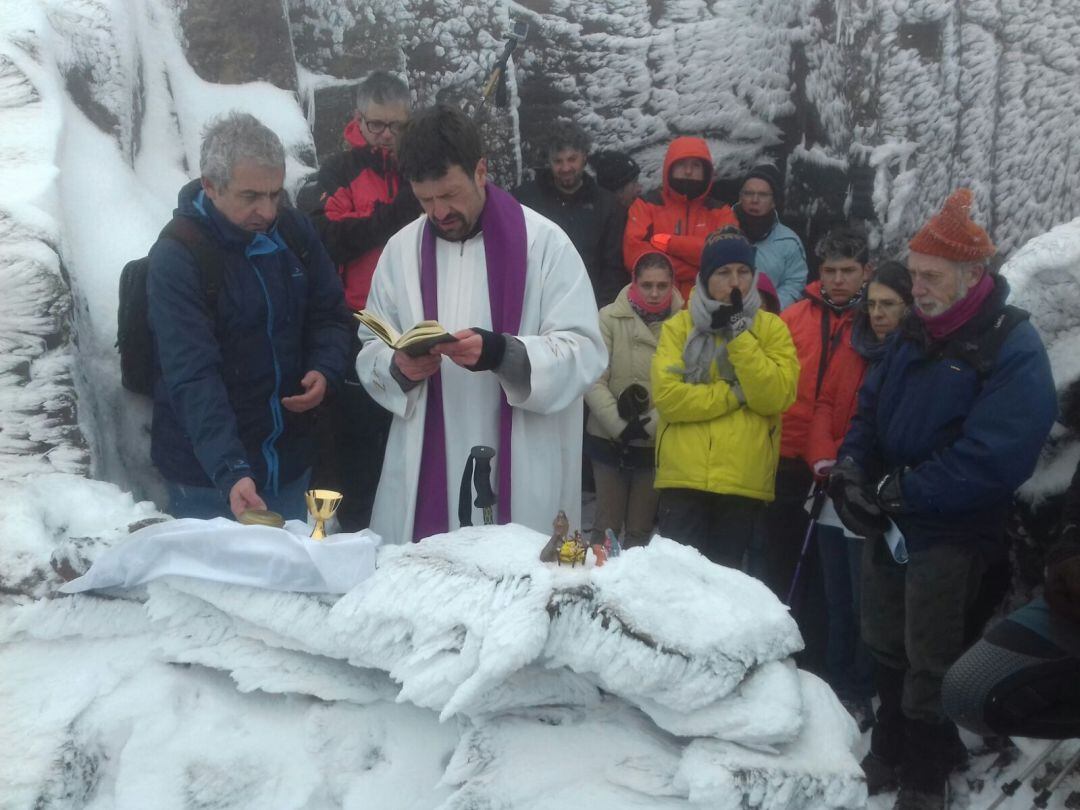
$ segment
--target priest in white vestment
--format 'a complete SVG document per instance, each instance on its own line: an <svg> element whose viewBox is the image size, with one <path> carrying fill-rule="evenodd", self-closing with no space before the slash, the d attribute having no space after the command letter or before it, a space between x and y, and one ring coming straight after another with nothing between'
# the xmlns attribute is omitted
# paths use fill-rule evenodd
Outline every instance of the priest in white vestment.
<svg viewBox="0 0 1080 810"><path fill-rule="evenodd" d="M387 542L402 543L458 528L459 485L472 447L483 444L495 449L491 481L497 496L496 522L516 522L547 533L559 509L566 511L574 528L580 526L582 397L607 366L606 348L600 335L595 300L583 262L565 233L549 220L517 203L508 193L488 182L479 134L471 120L457 109L442 104L415 115L403 133L398 153L399 165L426 214L389 239L376 269L367 307L402 333L425 319L436 319L459 340L438 345L427 355L414 359L374 338L366 342L357 360L358 376L370 394L394 415L370 527ZM472 524L484 520L469 497Z"/></svg>

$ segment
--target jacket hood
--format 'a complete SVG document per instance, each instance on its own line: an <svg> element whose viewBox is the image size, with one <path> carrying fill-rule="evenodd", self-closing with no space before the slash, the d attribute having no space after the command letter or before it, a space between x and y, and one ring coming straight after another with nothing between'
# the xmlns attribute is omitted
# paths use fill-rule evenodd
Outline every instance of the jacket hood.
<svg viewBox="0 0 1080 810"><path fill-rule="evenodd" d="M369 146L362 133L359 121L354 118L347 123L343 133L345 141L352 147L357 148L361 148Z"/></svg>
<svg viewBox="0 0 1080 810"><path fill-rule="evenodd" d="M638 317L628 299L628 293L632 282L623 287L609 306L611 315L615 317L626 318ZM666 320L684 309L685 302L673 280L670 316Z"/></svg>
<svg viewBox="0 0 1080 810"><path fill-rule="evenodd" d="M178 204L174 214L193 218L210 231L225 246L247 246L259 235L240 228L229 221L216 208L211 200L204 192L201 179L197 177L183 186L178 194ZM270 230L271 234L276 228L276 220Z"/></svg>
<svg viewBox="0 0 1080 810"><path fill-rule="evenodd" d="M669 202L684 201L685 197L670 188L670 171L672 166L676 161L687 158L697 158L704 161L706 168L706 184L704 193L692 199L700 199L707 195L713 179L713 168L711 154L707 144L702 138L685 136L674 139L669 146L664 159L662 185L662 192L665 199Z"/></svg>

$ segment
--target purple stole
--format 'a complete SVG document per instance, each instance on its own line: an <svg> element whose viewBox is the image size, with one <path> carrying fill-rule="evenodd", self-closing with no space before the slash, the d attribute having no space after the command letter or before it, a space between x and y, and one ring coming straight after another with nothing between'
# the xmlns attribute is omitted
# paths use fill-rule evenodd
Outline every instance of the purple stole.
<svg viewBox="0 0 1080 810"><path fill-rule="evenodd" d="M527 266L527 235L522 207L510 194L489 182L486 186L486 200L479 221L483 237L493 332L517 335L521 323ZM414 518L413 542L449 530L449 514L445 424L440 374L427 378L427 400L417 497ZM511 442L512 410L504 392L500 390L499 453L497 496L497 514L499 523L511 523ZM438 320L436 233L430 221L425 221L422 235L420 277L424 320Z"/></svg>

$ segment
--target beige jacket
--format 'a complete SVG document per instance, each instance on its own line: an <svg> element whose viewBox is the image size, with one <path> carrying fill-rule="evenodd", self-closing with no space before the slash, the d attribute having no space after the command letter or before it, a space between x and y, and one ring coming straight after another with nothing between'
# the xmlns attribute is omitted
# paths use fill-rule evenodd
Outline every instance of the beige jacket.
<svg viewBox="0 0 1080 810"><path fill-rule="evenodd" d="M629 285L621 290L613 302L600 310L600 332L608 350L609 366L584 397L590 411L586 430L589 434L606 439L617 439L628 423L619 416L617 409L617 398L631 384L636 383L651 391L650 370L663 321L647 325L636 313L628 301ZM633 441L633 445L651 447L659 416L651 406L645 428L651 439ZM678 291L673 289L671 310L672 316L683 308L684 302Z"/></svg>

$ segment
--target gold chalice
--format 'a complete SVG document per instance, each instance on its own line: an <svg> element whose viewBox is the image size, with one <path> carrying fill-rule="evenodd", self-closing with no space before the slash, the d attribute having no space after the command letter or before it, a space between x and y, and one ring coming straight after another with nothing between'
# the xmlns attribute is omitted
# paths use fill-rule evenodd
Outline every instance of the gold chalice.
<svg viewBox="0 0 1080 810"><path fill-rule="evenodd" d="M307 490L305 495L308 511L314 517L316 522L311 538L320 541L326 537L324 523L335 514L343 498L342 494L336 491L320 489Z"/></svg>

